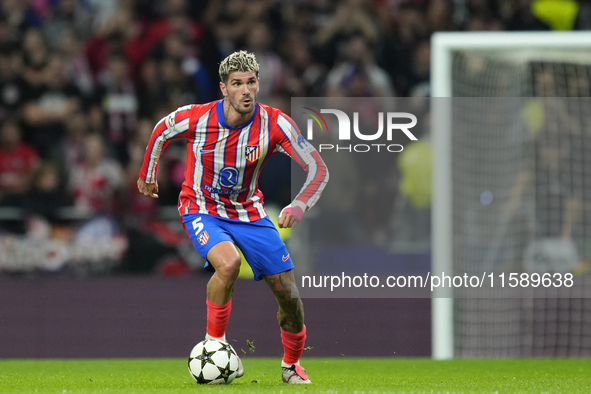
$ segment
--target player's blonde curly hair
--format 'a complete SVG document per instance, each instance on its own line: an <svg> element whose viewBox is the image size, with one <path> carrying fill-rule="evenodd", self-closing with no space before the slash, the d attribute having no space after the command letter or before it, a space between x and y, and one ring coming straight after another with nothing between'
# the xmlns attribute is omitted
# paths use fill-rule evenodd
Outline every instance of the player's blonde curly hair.
<svg viewBox="0 0 591 394"><path fill-rule="evenodd" d="M243 72L254 71L258 79L259 74L259 65L254 54L243 51L239 51L231 54L222 61L219 68L219 75L222 82L226 84L231 73L236 72Z"/></svg>

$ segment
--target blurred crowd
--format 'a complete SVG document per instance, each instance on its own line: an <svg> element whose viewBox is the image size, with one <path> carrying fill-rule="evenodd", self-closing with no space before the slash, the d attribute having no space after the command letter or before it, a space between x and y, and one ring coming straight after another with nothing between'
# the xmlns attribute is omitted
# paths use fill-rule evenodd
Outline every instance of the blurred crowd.
<svg viewBox="0 0 591 394"><path fill-rule="evenodd" d="M574 2L575 10L549 13L531 0L293 0L2 0L0 7L0 207L16 207L41 216L52 222L60 222L59 208L73 207L80 212L107 214L131 227L154 216L159 206L175 206L183 176L185 147L172 145L165 151L159 171L160 199L155 200L139 195L134 188L145 148L155 122L178 107L191 103L203 103L220 98L218 68L220 61L234 50L245 49L255 53L262 70L259 100L290 113L290 97L334 96L351 97L382 96L429 96L430 35L437 31L537 30L591 28L588 1ZM289 184L263 179L267 201L284 206L289 200Z"/></svg>

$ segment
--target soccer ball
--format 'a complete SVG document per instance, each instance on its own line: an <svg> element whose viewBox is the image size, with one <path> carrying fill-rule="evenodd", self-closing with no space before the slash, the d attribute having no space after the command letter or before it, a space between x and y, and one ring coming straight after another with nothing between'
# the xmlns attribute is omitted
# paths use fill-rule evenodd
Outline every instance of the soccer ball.
<svg viewBox="0 0 591 394"><path fill-rule="evenodd" d="M231 345L227 343L214 340L204 340L196 345L191 352L188 361L188 368L191 375L196 382L200 384L229 384L236 378L239 363L239 359L235 351Z"/></svg>

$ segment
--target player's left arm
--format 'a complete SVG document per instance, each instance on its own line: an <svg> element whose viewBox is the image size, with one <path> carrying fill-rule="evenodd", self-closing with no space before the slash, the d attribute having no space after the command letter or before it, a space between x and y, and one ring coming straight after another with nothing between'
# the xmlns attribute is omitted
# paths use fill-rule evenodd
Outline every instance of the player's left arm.
<svg viewBox="0 0 591 394"><path fill-rule="evenodd" d="M316 149L302 136L292 119L282 113L277 117L277 125L281 132L276 148L279 151L288 155L298 163L307 173L307 178L299 193L291 203L281 211L278 221L279 228L286 228L295 227L302 218L305 212L313 206L318 200L329 179L329 173L327 168Z"/></svg>

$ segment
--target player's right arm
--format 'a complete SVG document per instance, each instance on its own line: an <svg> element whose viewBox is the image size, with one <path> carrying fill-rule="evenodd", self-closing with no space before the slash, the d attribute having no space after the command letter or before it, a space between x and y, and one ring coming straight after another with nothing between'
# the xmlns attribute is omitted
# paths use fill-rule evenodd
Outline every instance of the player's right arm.
<svg viewBox="0 0 591 394"><path fill-rule="evenodd" d="M153 198L157 198L158 186L156 178L159 160L162 153L171 139L185 137L190 127L191 112L194 106L186 106L178 109L160 120L155 126L145 152L144 159L137 183L140 193Z"/></svg>
<svg viewBox="0 0 591 394"><path fill-rule="evenodd" d="M286 154L296 161L307 173L306 181L300 191L291 204L284 208L281 212L278 219L278 224L280 228L290 228L295 227L302 218L304 213L314 205L320 196L329 179L329 173L327 168L316 149L304 139L296 125L290 117L284 114L280 114L277 121L277 125L281 131L276 150Z"/></svg>

